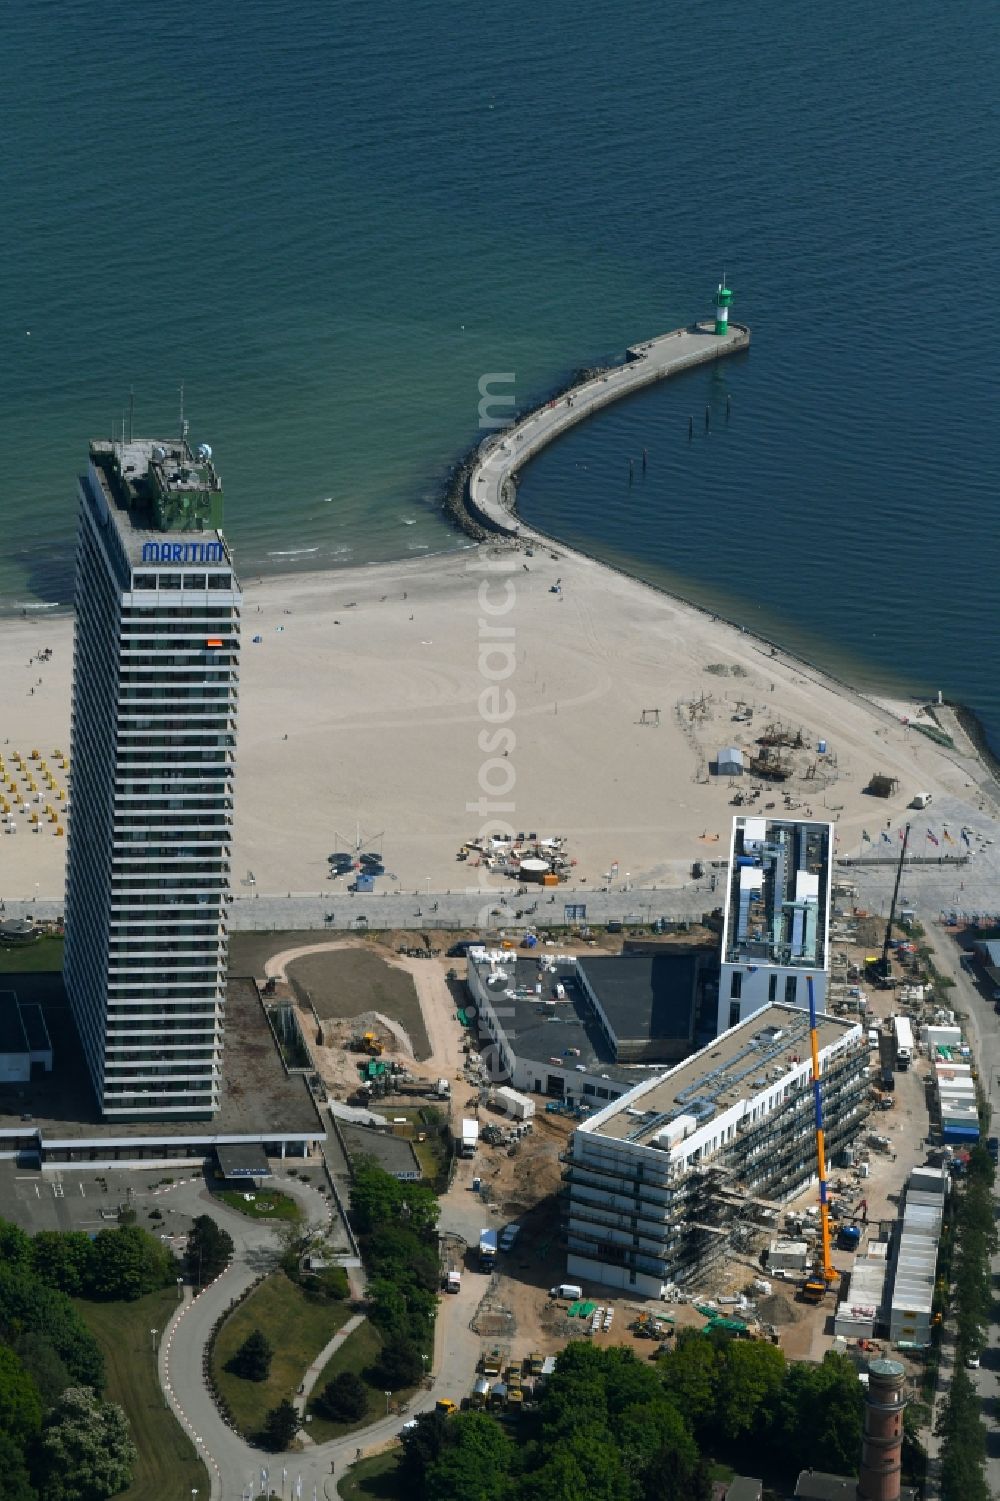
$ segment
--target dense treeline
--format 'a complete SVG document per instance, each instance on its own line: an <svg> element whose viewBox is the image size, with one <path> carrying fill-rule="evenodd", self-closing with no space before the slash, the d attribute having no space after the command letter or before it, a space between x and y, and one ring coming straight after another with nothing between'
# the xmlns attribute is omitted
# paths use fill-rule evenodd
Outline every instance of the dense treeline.
<svg viewBox="0 0 1000 1501"><path fill-rule="evenodd" d="M432 1190L416 1182L401 1182L379 1168L371 1158L357 1163L351 1185L350 1214L367 1273L368 1316L383 1338L382 1350L370 1374L373 1383L391 1392L417 1384L423 1369L421 1357L431 1345L440 1275L436 1230L439 1206Z"/></svg>
<svg viewBox="0 0 1000 1501"><path fill-rule="evenodd" d="M71 1301L71 1296L129 1301L174 1281L178 1264L160 1241L135 1226L103 1230L93 1238L82 1232L40 1232L32 1237L14 1225L0 1220L0 1495L4 1501L101 1501L127 1487L136 1455L122 1408L103 1399L104 1367L100 1349Z"/></svg>
<svg viewBox="0 0 1000 1501"><path fill-rule="evenodd" d="M821 1365L788 1364L779 1348L759 1342L721 1341L687 1330L678 1336L676 1348L654 1365L642 1362L627 1348L604 1349L580 1342L564 1350L536 1408L524 1417L516 1442L495 1420L481 1413L423 1416L405 1440L400 1465L401 1491L420 1501L600 1501L710 1501L712 1490L707 1454L751 1475L777 1471L788 1477L807 1466L847 1475L858 1470L864 1403L855 1368L846 1357L829 1354Z"/></svg>
<svg viewBox="0 0 1000 1501"><path fill-rule="evenodd" d="M957 1332L955 1369L939 1424L941 1440L941 1492L943 1501L989 1501L990 1490L985 1477L986 1432L982 1419L980 1401L964 1363L971 1356L980 1356L991 1317L993 1299L991 1261L997 1245L993 1195L994 1167L986 1150L973 1149L964 1188L960 1191L954 1213L955 1258L953 1272L954 1319Z"/></svg>

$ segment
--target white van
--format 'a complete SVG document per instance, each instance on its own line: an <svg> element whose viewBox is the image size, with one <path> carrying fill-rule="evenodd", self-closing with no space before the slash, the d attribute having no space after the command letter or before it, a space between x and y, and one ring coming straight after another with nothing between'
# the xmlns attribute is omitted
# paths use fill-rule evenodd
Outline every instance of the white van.
<svg viewBox="0 0 1000 1501"><path fill-rule="evenodd" d="M910 807L914 809L924 809L932 803L934 795L930 792L918 792L911 800Z"/></svg>

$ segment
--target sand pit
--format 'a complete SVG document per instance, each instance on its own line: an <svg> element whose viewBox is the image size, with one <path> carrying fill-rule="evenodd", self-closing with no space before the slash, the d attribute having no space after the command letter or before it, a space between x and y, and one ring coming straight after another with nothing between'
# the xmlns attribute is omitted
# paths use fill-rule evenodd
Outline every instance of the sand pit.
<svg viewBox="0 0 1000 1501"><path fill-rule="evenodd" d="M577 885L593 888L616 863L635 885L669 887L689 881L691 861L726 855L735 784L711 771L720 747L735 745L750 753L775 725L788 738L789 781L760 795L793 814L828 817L838 823L841 849L853 848L875 816L898 821L917 788L961 799L974 819L983 796L972 781L977 769L901 722L900 714L841 687L738 630L562 548L538 549L530 560L479 548L446 557L317 575L245 581L233 870L237 893L322 893L336 909L348 879L327 880L329 852L353 848L357 834L385 860L376 888L413 893L415 912L430 893L464 889L475 874L456 862L456 851L493 816L511 821L514 829L566 835ZM69 618L5 622L0 637L0 711L6 756L68 749L72 632ZM0 836L0 893L10 900L61 896L66 842L49 823L36 835L18 811L18 834ZM898 780L893 796L876 808L862 790L876 769Z"/></svg>

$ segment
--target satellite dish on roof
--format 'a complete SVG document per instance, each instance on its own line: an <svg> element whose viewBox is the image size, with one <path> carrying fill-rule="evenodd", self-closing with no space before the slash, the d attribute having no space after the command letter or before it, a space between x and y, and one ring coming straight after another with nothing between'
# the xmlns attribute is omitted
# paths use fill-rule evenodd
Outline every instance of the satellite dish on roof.
<svg viewBox="0 0 1000 1501"><path fill-rule="evenodd" d="M203 443L197 447L197 457L206 462L212 458L212 449L210 445Z"/></svg>

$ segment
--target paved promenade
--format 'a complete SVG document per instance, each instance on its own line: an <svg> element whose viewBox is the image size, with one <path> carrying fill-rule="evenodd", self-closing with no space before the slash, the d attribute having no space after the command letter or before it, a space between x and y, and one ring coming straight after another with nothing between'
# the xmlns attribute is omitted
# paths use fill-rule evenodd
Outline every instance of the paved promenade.
<svg viewBox="0 0 1000 1501"><path fill-rule="evenodd" d="M501 532L526 536L530 534L515 518L513 476L525 463L561 433L612 402L695 365L718 359L749 347L751 333L745 325L731 324L727 335L716 336L712 321L664 334L630 349L627 362L601 373L528 415L519 424L484 442L469 481L469 509L473 516Z"/></svg>

